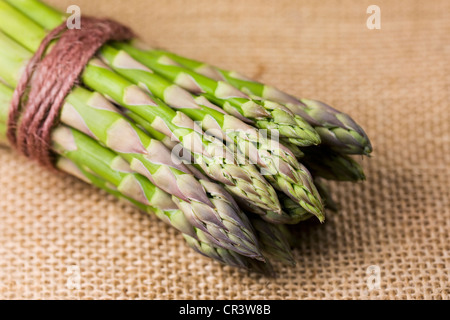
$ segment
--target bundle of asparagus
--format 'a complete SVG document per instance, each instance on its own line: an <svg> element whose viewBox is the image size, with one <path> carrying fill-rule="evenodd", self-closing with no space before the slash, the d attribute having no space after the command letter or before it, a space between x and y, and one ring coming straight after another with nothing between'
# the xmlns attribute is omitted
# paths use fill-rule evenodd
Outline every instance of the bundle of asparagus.
<svg viewBox="0 0 450 320"><path fill-rule="evenodd" d="M272 274L271 260L295 264L289 243L291 235L285 225L295 224L315 216L321 222L325 221L324 206L335 211L336 205L322 179L346 181L356 181L365 179L362 167L349 155L356 154L368 155L372 150L367 134L349 116L317 101L295 98L275 88L248 79L236 73L221 69L162 50L146 49L136 40L125 42L111 42L104 45L85 67L79 82L66 97L60 113L60 122L54 126L51 137L51 149L55 156L54 166L59 169L131 202L145 212L152 213L181 232L188 245L200 253L225 264ZM64 15L37 0L0 0L0 141L5 143L9 109L14 91L29 61L47 35L47 30L53 30L66 20Z"/></svg>

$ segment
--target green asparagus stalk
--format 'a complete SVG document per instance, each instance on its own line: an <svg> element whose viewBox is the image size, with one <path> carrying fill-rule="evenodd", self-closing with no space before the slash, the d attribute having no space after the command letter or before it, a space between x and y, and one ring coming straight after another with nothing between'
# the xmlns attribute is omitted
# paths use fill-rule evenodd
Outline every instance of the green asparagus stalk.
<svg viewBox="0 0 450 320"><path fill-rule="evenodd" d="M80 179L104 190L119 198L123 198L131 202L141 210L156 216L181 232L189 244L196 250L203 248L202 254L229 265L248 268L249 264L246 257L240 255L230 250L224 249L222 244L218 246L221 241L199 229L192 226L182 211L178 209L171 196L157 188L141 175L134 173L124 159L101 146L92 139L74 130L62 125L55 129L52 135L53 145L53 151L60 153L55 162L55 167ZM11 89L0 83L0 122L6 122L8 109L13 93ZM0 137L6 140L6 130ZM76 148L70 146L70 141L76 144ZM225 247L230 246L225 243Z"/></svg>
<svg viewBox="0 0 450 320"><path fill-rule="evenodd" d="M311 148L303 149L304 155L302 161L314 176L321 177L329 180L346 181L356 181L365 180L364 172L361 166L355 160L348 156L329 149L325 149L322 147L313 147Z"/></svg>
<svg viewBox="0 0 450 320"><path fill-rule="evenodd" d="M124 52L107 47L101 51L103 57L107 64L119 73L129 79L147 87L152 92L203 125L205 130L224 139L230 139L238 145L238 149L245 154L260 167L265 177L277 187L290 195L295 188L283 188L286 185L302 183L301 176L308 180L308 174L296 160L294 154L287 148L275 141L258 134L257 130L241 121L233 116L222 113L204 98L200 97L194 100L188 93L179 88L145 68L135 69L140 64ZM300 188L307 189L305 198L303 193L295 193L294 198L304 205L307 210L312 210L321 220L320 205L320 200L314 199L314 188L308 189L308 184L302 184ZM130 115L134 120L146 128L151 125L135 116ZM273 207L264 208L273 211ZM295 197L300 194L299 200Z"/></svg>
<svg viewBox="0 0 450 320"><path fill-rule="evenodd" d="M265 256L275 261L280 261L286 264L291 265L295 265L295 260L292 253L288 240L286 236L286 232L289 232L284 225L280 225L272 224L266 222L258 218L253 218L255 219L251 219L252 225L254 226L259 239L260 239L261 248Z"/></svg>
<svg viewBox="0 0 450 320"><path fill-rule="evenodd" d="M124 192L120 187L119 190L126 195L131 196L145 204L148 200L148 196L143 197L146 193L155 189L145 177L131 172L131 168L125 167L126 162L118 162L118 158L116 154L105 149L100 150L98 143L94 140L76 130L65 127L55 128L53 135L54 150L59 154L85 167L105 179L111 179L109 182L119 186L122 184L131 184L131 194ZM183 212L191 225L203 231L208 240L216 245L224 248L252 258L261 258L261 256L254 253L259 251L254 244L257 239L251 238L241 230L239 226L235 226L236 221L227 221L219 222L217 217L207 219L202 217L200 222L196 216L196 212L195 204L191 204L181 201L175 197L171 197L172 209L179 207ZM220 194L220 190L216 190L217 185L202 181L202 184L207 192L211 195L211 200L219 208L228 206L228 199L224 199ZM154 192L154 197L151 202L156 203L165 199L164 194ZM249 222L245 228L252 230ZM118 164L122 164L115 171L113 170ZM110 177L115 173L115 181ZM157 206L165 211L165 207L159 206ZM120 170L125 171L122 174ZM136 179L139 183L135 183Z"/></svg>
<svg viewBox="0 0 450 320"><path fill-rule="evenodd" d="M372 151L372 147L368 137L362 128L348 115L333 108L322 102L308 99L298 99L274 87L260 83L243 76L236 72L223 70L213 66L177 55L163 50L149 50L149 52L155 55L167 57L176 63L180 64L192 71L220 82L225 81L230 84L248 94L281 104L288 108L293 113L301 117L310 123L319 134L323 143L335 149L340 152L351 154L362 154L369 155Z"/></svg>
<svg viewBox="0 0 450 320"><path fill-rule="evenodd" d="M114 43L115 47L124 51L143 63L154 71L194 94L203 96L213 103L223 108L227 112L243 120L250 119L257 128L277 131L280 137L284 137L294 144L301 146L315 145L320 143L320 138L313 128L302 118L291 113L288 109L277 103L266 101L259 101L254 99L223 81L216 81L185 68L175 62L166 56L152 51L144 51L125 43Z"/></svg>
<svg viewBox="0 0 450 320"><path fill-rule="evenodd" d="M321 200L317 190L313 183L308 171L299 169L295 170L289 167L290 170L286 172L293 172L293 175L284 175L278 174L272 175L269 173L266 177L276 188L295 199L295 202L301 206L306 210L315 214L322 223L324 221L323 208ZM296 220L282 212L269 210L261 210L261 206L257 207L250 203L237 200L241 207L245 208L248 211L261 215L264 220L274 223L296 223ZM152 132L151 126L142 118L134 114L128 114L132 119L147 131ZM159 140L164 141L164 137L156 135L153 135Z"/></svg>
<svg viewBox="0 0 450 320"><path fill-rule="evenodd" d="M7 144L6 133L7 129L5 124L1 123L0 124L0 146L8 145Z"/></svg>
<svg viewBox="0 0 450 320"><path fill-rule="evenodd" d="M303 151L296 145L295 145L291 143L288 140L282 139L279 141L293 153L296 158L300 161L300 160L304 155Z"/></svg>
<svg viewBox="0 0 450 320"><path fill-rule="evenodd" d="M290 198L285 196L285 195L280 194L279 197L283 210L289 218L289 219L284 222L284 224L290 224L290 225L298 223L309 219L314 216L309 212L307 211L297 203Z"/></svg>
<svg viewBox="0 0 450 320"><path fill-rule="evenodd" d="M251 202L257 205L262 203L272 210L279 210L279 203L276 195L263 177L254 170L250 172L236 162L235 155L229 150L217 139L211 139L204 135L191 119L181 112L176 112L159 100L151 97L146 92L109 69L98 60L93 59L85 69L82 78L86 85L112 99L117 103L144 118L155 128L182 143L183 147L191 151L196 162L208 176L228 186L229 190ZM33 39L46 37L43 29L2 1L0 14L10 20L22 21L22 30L10 28L8 24L0 23L3 31L29 49L36 50L36 45ZM254 184L257 188L252 187Z"/></svg>
<svg viewBox="0 0 450 320"><path fill-rule="evenodd" d="M284 210L283 206L281 206L281 213L275 212L268 210L265 211L260 208L255 207L237 198L236 200L240 208L246 212L252 213L257 215L265 221L274 224L295 224L301 221L295 215L291 215L289 212ZM291 199L284 194L280 194L278 198L283 199L284 196L289 199L299 207L302 208L302 213L307 211L303 208L296 202ZM312 216L314 215L308 212Z"/></svg>
<svg viewBox="0 0 450 320"><path fill-rule="evenodd" d="M206 256L227 265L249 269L256 266L255 262L251 261L246 257L216 245L216 239L211 240L211 235L205 233L197 228L193 227L185 217L183 212L178 209L168 194L152 185L148 180L138 174L132 173L123 159L97 144L89 137L60 125L53 133L54 148L59 154L55 165L58 169L106 191L117 198L126 200L130 202L142 211L156 216L173 227L182 232L184 238L193 249ZM286 243L285 234L281 232L281 226L277 227L271 226L257 218L253 218L254 226L261 244L261 249L266 253L266 257L285 262L294 263L290 249ZM7 117L7 111L12 95L13 90L0 83L0 122L5 122ZM71 137L76 144L76 148L66 146ZM262 264L258 264L258 271L266 267ZM109 181L104 180L101 176L107 176ZM154 204L158 207L150 207ZM274 238L276 242L272 243Z"/></svg>
<svg viewBox="0 0 450 320"><path fill-rule="evenodd" d="M56 167L62 171L79 178L90 184L94 185L104 190L119 199L124 199L131 203L142 211L150 214L154 214L160 219L169 225L181 231L184 238L190 247L199 253L205 256L213 259L223 264L241 268L249 269L250 265L248 258L230 250L225 249L221 246L217 246L215 241L211 241L211 236L206 234L201 230L192 226L187 220L184 215L180 210L162 210L145 205L119 192L115 187L99 177L87 171L70 160L66 158L60 157L56 163Z"/></svg>
<svg viewBox="0 0 450 320"><path fill-rule="evenodd" d="M221 231L222 237L230 237L229 242L240 250L249 249L247 254L259 256L254 236L249 222L228 194L222 189L208 182L196 180L188 169L181 164L172 163L170 151L157 141L152 140L131 123L127 121L104 99L98 94L93 94L85 89L75 88L67 98L61 114L61 120L97 139L112 149L117 151L130 162L133 170L140 172L164 190L179 197L178 204L189 215L191 222L199 228L206 228L204 223ZM24 49L19 46L2 34L0 34L1 47L7 49L0 53L0 74L3 78L8 77L10 81L17 81L21 68L12 71L11 66L19 66L25 62L20 59L12 59L18 51L20 57L24 57ZM222 201L216 203L218 197L214 194L220 194ZM3 75L4 69L10 72ZM0 9L0 14L6 12ZM1 1L0 6L5 5Z"/></svg>
<svg viewBox="0 0 450 320"><path fill-rule="evenodd" d="M284 195L280 194L279 197L282 207L284 213L290 218L285 220L287 221L281 223L292 225L309 219L314 216L309 212L308 212L297 203L293 201L288 197ZM331 192L329 188L321 178L315 176L314 182L323 200L325 208L335 212L337 212L339 207L337 203L334 200Z"/></svg>
<svg viewBox="0 0 450 320"><path fill-rule="evenodd" d="M279 167L268 167L272 171L266 177L274 186L283 191L297 201L306 209L312 212L322 221L324 220L323 209L319 195L312 182L309 172L292 157L291 163L295 163L295 168L286 163L281 163ZM153 126L152 119L160 119L160 115L152 113L149 117L149 112L144 111L154 111L155 108L138 108L128 105L123 101L122 96L117 96L114 90L109 89L113 86L122 83L122 88L125 81L119 77L110 70L102 68L97 64L93 66L89 64L83 76L84 82L89 86L111 97L125 107L145 120ZM34 8L34 12L41 9L41 13L36 19L45 26L49 26L50 19L54 22L53 27L60 22L60 15L54 14L54 11L45 10L45 5L43 8ZM134 69L150 71L140 64L134 64ZM218 171L214 166L214 170L208 171L207 168L202 167L203 171L212 175ZM168 110L158 108L159 114L164 113L171 114ZM109 51L117 55L112 49L103 49L103 53L107 55ZM34 1L20 1L16 4L19 9L21 2L33 2ZM270 210L275 211L280 210L273 205ZM173 122L169 120L164 123L168 126ZM145 73L135 71L132 75ZM169 128L168 136L174 134ZM163 90L163 96L167 96L166 90ZM98 79L103 79L102 83L99 83ZM153 83L149 80L146 85ZM220 179L216 176L212 176L217 180ZM19 35L15 36L19 38L23 38ZM183 137L176 137L181 140ZM14 30L9 32L14 34ZM285 149L285 154L289 155ZM237 193L238 196L243 193ZM236 175L236 171L232 172ZM149 71L146 75L149 76ZM30 27L29 29L36 29ZM277 172L278 175L274 176Z"/></svg>
<svg viewBox="0 0 450 320"><path fill-rule="evenodd" d="M182 234L189 246L199 253L207 257L226 265L252 270L252 268L255 264L249 260L249 258L218 246L210 240L210 236L189 224L180 210L161 210L150 207L120 193L115 187L99 177L87 171L70 160L66 158L60 157L56 163L56 167L62 171L67 173L98 187L104 190L119 199L123 199L131 203L142 211L150 214L154 214L164 222L182 232ZM290 247L286 245L286 234L281 225L274 230L273 234L277 235L277 244L282 253L272 252L275 247L271 242L272 233L262 232L269 227L260 221L253 224L253 221L259 220L255 218L251 220L258 237L258 241L261 246L261 250L265 252L265 256L276 261L278 260L284 262L279 257L292 257ZM257 271L265 267L261 263ZM291 259L290 264L295 262Z"/></svg>

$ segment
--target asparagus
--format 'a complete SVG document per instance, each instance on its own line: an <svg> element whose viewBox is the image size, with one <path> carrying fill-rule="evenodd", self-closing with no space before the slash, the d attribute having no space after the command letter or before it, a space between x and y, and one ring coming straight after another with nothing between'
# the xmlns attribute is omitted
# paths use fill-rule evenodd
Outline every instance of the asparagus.
<svg viewBox="0 0 450 320"><path fill-rule="evenodd" d="M313 217L314 215L310 213L303 208L296 202L290 198L283 194L279 194L280 201L282 199L281 208L281 213L276 212L268 210L265 211L261 209L248 204L248 203L244 202L239 199L236 199L239 206L241 208L246 212L249 212L258 215L263 220L272 224L295 224L301 221L297 218L295 214L292 214L283 207L282 205L285 198L289 199L291 202L296 204L296 206L302 208L302 212L306 212Z"/></svg>
<svg viewBox="0 0 450 320"><path fill-rule="evenodd" d="M122 78L97 60L93 59L86 68L82 76L84 83L93 89L107 96L119 104L138 114L148 121L158 130L164 132L181 143L187 149L191 151L197 164L201 166L205 173L214 179L228 186L228 189L238 196L245 197L249 202L257 201L256 205L263 203L266 207L272 210L278 210L279 204L275 194L264 178L254 170L249 173L248 167L240 166L236 162L234 154L224 146L222 142L217 139L213 140L206 135L202 135L201 129L197 128L194 122L181 112L175 112L161 101L155 98L151 98L148 94L129 81ZM27 32L25 36L16 29L12 29L2 23L3 31L32 50L36 49L32 39L45 37L44 29L31 23L29 19L3 3L2 15L9 16L16 16L15 20L26 21L22 26ZM252 188L252 184L259 188Z"/></svg>
<svg viewBox="0 0 450 320"><path fill-rule="evenodd" d="M178 209L171 196L154 186L144 177L131 171L124 159L96 143L93 139L63 125L61 125L52 132L53 150L59 154L55 162L55 167L80 179L107 191L117 197L126 199L143 211L154 214L159 218L181 232L189 244L198 243L204 248L209 250L201 253L221 262L234 266L247 267L248 263L245 257L223 248L230 244L222 244L220 239L216 239L212 235L192 226L182 211ZM0 122L7 122L7 112L13 93L11 89L0 83ZM69 146L69 141L75 142L76 148ZM6 138L6 131L0 137ZM198 250L197 245L193 248Z"/></svg>
<svg viewBox="0 0 450 320"><path fill-rule="evenodd" d="M224 70L210 65L180 56L164 50L149 50L148 52L155 55L167 57L176 63L180 64L192 71L220 82L225 81L230 84L248 94L272 101L283 105L296 115L300 116L311 124L318 133L323 143L341 152L351 154L362 154L369 155L372 151L372 147L368 137L362 128L348 115L335 109L324 103L319 101L308 99L298 99L274 87L260 83L243 76L236 72Z"/></svg>
<svg viewBox="0 0 450 320"><path fill-rule="evenodd" d="M211 141L197 132L193 122L180 112L175 113L168 107L158 102L159 107L154 109L155 100L151 99L146 93L109 70L105 69L99 61L94 59L89 65L84 73L84 78L93 79L93 88L112 96L131 109L138 110L149 118L154 120L153 125L158 126L160 130L170 129L165 124L172 124L173 133L176 138L183 141L184 146L192 149L197 161L209 175L223 183L233 192L249 201L258 201L259 204L263 203L274 210L278 210L278 200L274 192L270 192L270 188L263 177L255 171L250 173L233 162L233 155L225 150L223 145L219 140ZM35 32L33 39L42 35L41 31L34 26L28 26L29 31ZM4 29L20 39L20 34L2 25ZM3 9L1 13L19 15L10 8L6 8L10 10ZM28 38L23 41L32 46ZM142 108L142 103L146 103L147 108ZM252 182L259 188L252 188ZM17 19L27 19L20 15ZM138 161L136 166L143 166ZM104 76L110 80L103 81ZM168 179L166 183L171 183ZM144 170L148 168L140 168Z"/></svg>
<svg viewBox="0 0 450 320"><path fill-rule="evenodd" d="M286 264L291 265L295 265L295 261L293 256L291 250L286 234L288 232L287 228L283 225L277 225L268 223L258 218L252 218L251 221L253 226L254 226L259 239L260 239L261 248L266 257L273 259L275 261L280 261Z"/></svg>
<svg viewBox="0 0 450 320"><path fill-rule="evenodd" d="M304 155L303 151L296 145L295 145L284 139L281 139L280 142L291 151L294 156L300 161L301 159Z"/></svg>
<svg viewBox="0 0 450 320"><path fill-rule="evenodd" d="M238 149L245 154L261 168L264 175L275 186L290 195L296 187L306 190L306 198L303 192L294 194L294 198L304 205L307 210L311 210L321 219L321 206L313 188L309 188L310 183L303 183L302 178L309 180L309 173L295 160L295 156L287 148L273 140L267 139L259 134L257 130L232 116L221 112L205 99L200 97L194 100L188 93L148 70L144 66L138 70L134 67L140 63L134 60L124 52L107 47L102 49L101 53L104 61L117 72L131 80L148 88L152 92L203 125L205 130L223 139L230 139L238 145ZM136 121L146 128L151 126L139 117L129 115ZM273 211L273 207L265 209Z"/></svg>
<svg viewBox="0 0 450 320"><path fill-rule="evenodd" d="M324 221L323 208L320 196L307 169L302 166L300 167L304 169L299 169L295 170L291 166L287 172L292 172L293 174L284 176L280 174L272 175L269 173L266 177L276 188L282 191L287 195L294 199L296 203L303 207L306 211L313 213L322 222ZM276 223L293 223L291 218L284 213L278 210L276 211L268 210L264 211L252 204L247 202L237 200L240 206L251 212L261 215L264 220ZM139 116L132 114L128 114L132 119L142 127L148 131L152 132L151 126ZM160 136L158 139L162 141L165 139Z"/></svg>
<svg viewBox="0 0 450 320"><path fill-rule="evenodd" d="M110 88L117 88L119 83L122 91L133 85L108 69L103 68L96 63L95 65L89 64L86 69L82 77L85 84L98 91L116 100L120 104L139 116L154 127L154 120L160 122L162 113L169 115L163 122L166 125L164 134L175 135L178 140L183 141L183 136L176 135L175 128L172 121L179 112L176 113L170 109L156 98L154 100L159 108L145 108L128 105L121 95L117 95L117 91ZM281 161L280 167L270 167L270 174L266 175L267 180L273 185L300 203L304 208L313 213L318 217L320 221L324 221L323 211L323 207L318 193L306 168L298 163L294 157L288 157L292 165ZM61 20L61 15L51 10L46 10L46 6L40 6L33 7L34 17L46 27L55 27ZM223 179L223 175L217 176L218 169L216 165L209 168L202 165L202 168L205 172L217 180L226 184L231 182ZM20 34L16 35L15 29L8 31L18 38L30 43L33 41L28 41L27 37L23 38ZM37 2L30 0L25 0L17 2L13 2L20 10L22 2ZM246 172L242 169L240 173L233 170L235 176L245 176ZM145 67L139 64L134 64L134 68L141 70L146 70ZM242 195L241 190L251 190L251 185L250 188L242 189L234 193L238 196ZM269 210L276 211L280 211L274 204ZM113 49L103 49L102 53L107 54ZM31 33L35 31L36 27L27 27ZM285 155L290 156L287 149L284 149ZM203 155L201 163L207 163ZM264 200L266 204L271 202ZM258 203L251 203L258 206ZM196 152L194 156L199 156ZM275 173L280 173L274 177ZM39 10L40 14L35 13ZM146 59L145 55L141 58ZM137 71L133 74L139 74ZM147 84L152 82L148 80ZM163 94L166 95L165 89ZM101 83L98 79L102 79ZM237 169L236 165L233 169Z"/></svg>
<svg viewBox="0 0 450 320"><path fill-rule="evenodd" d="M133 45L122 43L103 46L100 52L101 61L95 58L90 62L82 76L82 81L95 92L77 86L67 98L61 116L63 124L53 132L54 151L58 153L57 167L103 189L119 198L125 198L145 212L155 211L156 215L181 231L189 245L200 253L226 264L248 268L271 270L270 264L264 264L253 259L264 260L264 256L289 263L293 262L287 241L286 228L279 223L291 224L310 218L313 212L323 222L323 207L319 194L325 199L324 204L332 209L336 206L326 186L318 177L347 181L365 179L361 167L351 158L344 154L368 154L373 150L363 130L349 117L317 101L294 98L274 88L246 79L242 76L160 50L142 50ZM0 0L0 29L32 51L36 49L46 32L6 5L6 1L47 29L57 26L64 20L63 15L36 0ZM0 80L14 85L30 53L11 50L10 54L0 54ZM206 196L202 199L172 188L173 183L163 184L164 172L170 172L177 182L183 175L200 186L195 195L201 195L200 187ZM217 180L236 195L248 200L242 206L262 215L251 222L243 216L234 200L217 185L210 182L204 174ZM278 197L272 188L265 188L254 167L240 164L241 154L274 175L265 174L270 183L285 193L279 196L284 210L279 209ZM169 152L162 144L172 149L180 141L185 153L196 162L195 167L168 159ZM287 146L269 146L270 139L257 141L258 130L250 125L260 128L275 129ZM105 149L100 143L110 148L112 158L97 159L97 147ZM0 106L0 144L5 131L5 114ZM314 129L321 135L324 144L336 151L322 147L298 148L321 142ZM119 112L103 95L125 109L130 121ZM160 173L159 187L172 191L170 195L153 185L155 173ZM288 167L267 165L266 159L279 159ZM248 179L229 181L236 172L246 172ZM151 207L156 200L171 207L163 209ZM8 42L0 33L0 45L8 51ZM208 200L213 206L214 215L204 211ZM297 126L303 117L313 125ZM162 199L150 197L152 202L147 198L148 194L163 194ZM256 149L258 156L252 159L249 149ZM196 126L187 116L196 121L202 121L202 128ZM155 156L162 152L162 157L149 159L149 150ZM300 165L295 157L302 157L307 167ZM108 166L114 172L109 175L102 167ZM199 141L202 145L198 149L190 143ZM0 103L5 89L0 84ZM306 167L317 177L314 182ZM162 164L151 162L162 159L167 162ZM241 151L231 157L229 151ZM222 145L231 141L237 145ZM100 126L94 119L102 119ZM220 158L219 165L213 158ZM255 230L259 242L253 234ZM131 137L132 143L126 142Z"/></svg>
<svg viewBox="0 0 450 320"><path fill-rule="evenodd" d="M290 225L305 221L313 217L313 215L300 206L290 198L283 195L278 195L282 206L283 211L288 218L287 218L281 223ZM338 210L338 204L335 202L329 189L322 179L317 177L313 180L323 200L325 208L335 212L339 211Z"/></svg>
<svg viewBox="0 0 450 320"><path fill-rule="evenodd" d="M126 200L130 202L142 211L156 216L181 232L187 243L195 250L201 254L227 265L249 269L258 265L257 271L268 268L262 264L257 264L246 257L216 245L216 238L211 242L211 235L205 233L197 228L193 227L185 217L183 212L178 209L168 194L152 185L149 181L139 174L131 173L131 168L127 168L125 161L105 148L95 143L93 139L61 125L53 133L53 149L61 155L57 158L55 166L59 169L88 183L103 189L117 198ZM271 226L257 218L253 218L252 223L256 231L261 244L261 250L265 252L266 257L294 264L291 252L280 226ZM0 123L6 120L6 111L12 97L12 90L0 83L0 113L5 116L0 118ZM67 141L74 139L77 148L68 147ZM108 181L104 180L101 176L108 177ZM71 139L67 138L72 135Z"/></svg>
<svg viewBox="0 0 450 320"><path fill-rule="evenodd" d="M60 157L56 163L56 167L62 171L77 177L104 190L119 199L124 199L131 203L142 211L150 214L154 214L160 219L169 225L181 231L184 238L189 246L199 253L209 258L211 258L225 265L252 270L256 264L248 258L237 253L219 246L210 240L210 236L189 224L180 210L162 210L145 205L121 193L113 186L99 177L85 170L67 158ZM290 247L286 245L286 233L282 230L282 226L277 227L272 233L262 231L268 228L273 229L261 222L254 223L256 219L252 219L252 223L255 229L261 248L267 258L283 261L279 257L292 257ZM271 235L277 235L277 245L283 253L272 252L275 247L271 242ZM268 271L264 264L260 264L256 271ZM296 264L291 258L290 264Z"/></svg>
<svg viewBox="0 0 450 320"><path fill-rule="evenodd" d="M362 167L355 160L348 156L329 149L325 149L322 147L313 147L311 148L303 149L304 155L302 161L314 176L321 177L329 180L346 181L356 181L365 180L365 176Z"/></svg>
<svg viewBox="0 0 450 320"><path fill-rule="evenodd" d="M258 253L257 242L253 234L248 234L253 230L245 217L238 217L229 216L226 220L217 215L214 217L204 217L199 215L196 204L182 201L172 196L172 201L182 210L191 224L198 229L202 230L209 240L216 245L252 258L262 258ZM104 149L101 153L96 141L73 129L62 128L58 128L54 130L55 151L64 156L77 163L81 163L85 166L89 166L89 170L100 170L89 163L91 161L102 162L105 171L109 170L107 173L94 171L104 178L108 178L111 174L115 173L118 180L128 182L132 176L139 181L140 188L136 187L132 189L139 195L139 191L147 192L151 187L149 183L145 183L142 181L149 181L144 177L133 173L125 174L121 174L117 172L112 172L105 164L110 163L117 162L117 156L112 152L108 155ZM218 208L227 211L227 207L231 207L232 202L221 194L218 186L209 182L202 181L202 186L208 194L212 203ZM158 194L154 201L158 201L165 198ZM86 150L85 154L79 150Z"/></svg>
<svg viewBox="0 0 450 320"><path fill-rule="evenodd" d="M332 196L331 192L328 187L322 179L318 177L317 176L314 180L314 181L321 196L323 197L326 208L332 211L337 212L339 208L339 206L335 201Z"/></svg>
<svg viewBox="0 0 450 320"><path fill-rule="evenodd" d="M309 212L307 211L302 207L299 204L295 202L290 198L283 195L279 195L280 200L283 210L289 218L290 219L285 219L287 220L282 223L291 225L294 224L298 224L298 223L309 219L314 216Z"/></svg>
<svg viewBox="0 0 450 320"><path fill-rule="evenodd" d="M221 188L208 182L197 180L185 166L172 162L171 153L159 142L151 139L131 123L127 121L101 96L81 88L75 88L67 98L61 113L61 120L70 126L77 128L115 150L130 162L132 169L141 173L164 190L177 196L178 205L184 210L194 225L200 229L215 228L224 238L228 237L228 242L241 250L247 250L249 255L259 256L253 232L246 217L242 213L229 195ZM25 50L0 33L0 41L2 48L8 49L0 53L0 75L12 81L11 85L15 85L15 80L20 73L20 68L14 72L4 74L4 65L8 71L15 71L13 65L19 66L24 62L20 59L12 59L16 52L21 57L25 56Z"/></svg>
<svg viewBox="0 0 450 320"><path fill-rule="evenodd" d="M243 120L251 120L256 127L262 129L275 130L280 137L284 137L294 144L301 146L315 145L320 143L320 138L313 128L302 118L291 113L288 109L277 103L253 99L249 96L233 87L225 82L213 80L183 67L176 63L166 56L157 54L152 51L144 51L125 43L114 43L115 47L124 51L143 63L154 71L194 94L203 96L213 103L221 107L227 112Z"/></svg>

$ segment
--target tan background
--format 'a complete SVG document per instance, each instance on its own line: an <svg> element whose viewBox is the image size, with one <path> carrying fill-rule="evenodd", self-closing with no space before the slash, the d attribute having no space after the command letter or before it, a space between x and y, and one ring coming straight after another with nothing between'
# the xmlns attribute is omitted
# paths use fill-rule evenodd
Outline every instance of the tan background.
<svg viewBox="0 0 450 320"><path fill-rule="evenodd" d="M0 151L0 298L165 299L367 299L449 299L450 149L450 38L450 1L270 1L173 0L169 1L52 0L60 9L77 2L85 13L112 17L131 26L147 41L180 53L244 73L287 90L299 96L321 99L351 114L367 129L375 148L373 159L363 159L369 181L358 185L344 184L334 189L342 207L338 214L330 214L324 226L309 222L300 227L299 248L294 251L299 265L293 268L279 266L280 278L269 279L218 265L188 249L180 236L153 217L149 217L74 179L48 172L7 150ZM366 9L372 3L381 7L382 30L366 29ZM367 292L366 268L375 264L381 269L381 289ZM68 266L79 266L81 273L81 289L67 289Z"/></svg>

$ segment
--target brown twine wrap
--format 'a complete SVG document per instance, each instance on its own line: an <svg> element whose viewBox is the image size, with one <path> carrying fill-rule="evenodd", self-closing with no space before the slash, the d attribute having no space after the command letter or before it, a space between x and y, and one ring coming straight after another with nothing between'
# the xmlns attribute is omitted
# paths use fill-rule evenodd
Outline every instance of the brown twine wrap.
<svg viewBox="0 0 450 320"><path fill-rule="evenodd" d="M14 92L9 115L7 137L13 147L26 156L37 161L46 167L53 167L53 159L51 151L51 131L58 122L58 118L65 99L78 80L86 65L102 45L111 40L120 41L130 40L134 35L130 29L112 20L83 17L80 29L68 29L65 22L50 32L42 42L39 48L27 65ZM50 54L45 55L50 42L60 38L51 49Z"/></svg>

